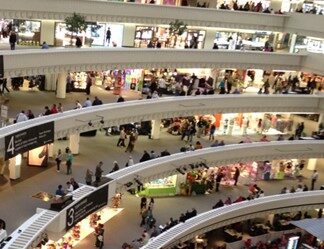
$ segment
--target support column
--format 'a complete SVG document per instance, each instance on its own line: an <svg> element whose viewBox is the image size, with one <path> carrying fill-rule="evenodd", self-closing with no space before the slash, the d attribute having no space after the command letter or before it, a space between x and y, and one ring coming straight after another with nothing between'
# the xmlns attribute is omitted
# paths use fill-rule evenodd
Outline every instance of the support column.
<svg viewBox="0 0 324 249"><path fill-rule="evenodd" d="M205 40L204 44L204 48L207 49L212 49L213 47L216 34L216 29L214 28L207 28Z"/></svg>
<svg viewBox="0 0 324 249"><path fill-rule="evenodd" d="M307 169L310 170L315 170L316 169L317 159L315 158L312 158L308 159Z"/></svg>
<svg viewBox="0 0 324 249"><path fill-rule="evenodd" d="M270 8L274 10L274 11L278 11L281 10L282 6L282 2L284 1L281 0L271 0L270 4Z"/></svg>
<svg viewBox="0 0 324 249"><path fill-rule="evenodd" d="M153 139L158 139L160 138L160 134L161 120L152 120L152 124L151 137Z"/></svg>
<svg viewBox="0 0 324 249"><path fill-rule="evenodd" d="M50 91L55 91L56 89L56 84L58 76L58 74L46 74L45 77L45 90Z"/></svg>
<svg viewBox="0 0 324 249"><path fill-rule="evenodd" d="M21 174L21 165L22 155L20 154L10 159L9 160L9 177L11 180L15 180L20 178Z"/></svg>
<svg viewBox="0 0 324 249"><path fill-rule="evenodd" d="M124 24L123 35L123 39L122 46L125 47L134 47L134 43L135 31L136 27L135 24Z"/></svg>
<svg viewBox="0 0 324 249"><path fill-rule="evenodd" d="M295 48L297 36L296 34L292 34L291 37L290 43L289 46L289 53L293 53L295 52Z"/></svg>
<svg viewBox="0 0 324 249"><path fill-rule="evenodd" d="M254 84L261 85L263 85L263 77L264 71L259 69L254 69L255 73Z"/></svg>
<svg viewBox="0 0 324 249"><path fill-rule="evenodd" d="M42 20L41 23L41 32L40 41L41 45L44 41L50 46L54 46L55 40L54 34L55 32L55 21L53 20Z"/></svg>
<svg viewBox="0 0 324 249"><path fill-rule="evenodd" d="M69 147L73 155L75 155L79 154L79 150L80 134L78 133L74 133L76 134L70 134L69 137Z"/></svg>
<svg viewBox="0 0 324 249"><path fill-rule="evenodd" d="M323 128L324 130L324 113L322 113L319 115L318 126L318 131L322 130Z"/></svg>
<svg viewBox="0 0 324 249"><path fill-rule="evenodd" d="M56 97L61 99L65 99L66 95L66 81L67 77L66 73L59 73L57 78L56 91Z"/></svg>

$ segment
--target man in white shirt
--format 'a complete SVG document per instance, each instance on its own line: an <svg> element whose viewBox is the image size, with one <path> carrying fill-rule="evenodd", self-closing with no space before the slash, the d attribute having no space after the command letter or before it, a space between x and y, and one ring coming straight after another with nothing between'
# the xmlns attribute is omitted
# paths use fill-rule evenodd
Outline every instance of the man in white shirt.
<svg viewBox="0 0 324 249"><path fill-rule="evenodd" d="M73 188L72 184L69 182L65 183L67 184L66 192L67 194L72 193L74 189Z"/></svg>
<svg viewBox="0 0 324 249"><path fill-rule="evenodd" d="M89 98L87 98L83 105L84 108L89 107L93 106L92 105L92 103Z"/></svg>
<svg viewBox="0 0 324 249"><path fill-rule="evenodd" d="M315 184L315 183L317 180L319 175L317 171L318 170L314 170L312 175L311 178L311 190L314 190Z"/></svg>
<svg viewBox="0 0 324 249"><path fill-rule="evenodd" d="M23 122L23 121L27 121L28 119L28 118L25 114L24 110L22 110L21 113L18 114L16 118L16 123Z"/></svg>
<svg viewBox="0 0 324 249"><path fill-rule="evenodd" d="M82 109L82 106L78 100L76 102L76 108L74 109Z"/></svg>

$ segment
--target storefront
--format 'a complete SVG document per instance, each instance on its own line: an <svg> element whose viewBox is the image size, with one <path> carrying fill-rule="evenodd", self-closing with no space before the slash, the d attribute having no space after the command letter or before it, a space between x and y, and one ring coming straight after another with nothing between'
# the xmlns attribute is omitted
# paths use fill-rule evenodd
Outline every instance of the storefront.
<svg viewBox="0 0 324 249"><path fill-rule="evenodd" d="M85 32L80 33L76 35L81 38L82 42L86 46L102 46L121 47L123 38L123 25L119 24L101 23L89 23L87 28ZM70 32L66 30L66 24L61 22L55 23L55 46L61 47L62 46L67 46L75 44L75 37L71 36ZM110 38L106 35L109 28L110 34Z"/></svg>
<svg viewBox="0 0 324 249"><path fill-rule="evenodd" d="M0 20L0 24L1 36L0 43L9 43L9 35L11 31L12 31L16 32L17 36L17 44L21 45L34 46L38 46L41 44L40 43L41 21L22 20L10 19L2 19Z"/></svg>
<svg viewBox="0 0 324 249"><path fill-rule="evenodd" d="M207 121L207 123L215 124L216 127L216 131L215 135L250 135L254 134L275 135L284 134L288 133L292 131L293 123L292 119L290 119L289 115L282 114L264 113L228 113L226 114L204 115L203 119ZM196 116L196 120L198 120L200 116Z"/></svg>
<svg viewBox="0 0 324 249"><path fill-rule="evenodd" d="M169 33L168 27L160 26L136 26L135 34L134 47L146 48L150 42L155 46L158 42L161 43L161 47L182 48L190 47L193 40L197 39L197 48L200 49L204 48L204 44L206 33L206 31L192 28L189 27L187 31L182 34L181 36L177 36L171 37Z"/></svg>
<svg viewBox="0 0 324 249"><path fill-rule="evenodd" d="M270 46L274 48L275 50L279 50L287 48L289 39L289 34L283 33L275 33L267 31L260 31L238 30L224 30L216 32L215 37L214 43L217 43L219 49L238 50L252 50L261 51L265 48L265 43L268 42Z"/></svg>
<svg viewBox="0 0 324 249"><path fill-rule="evenodd" d="M297 53L301 52L306 51L314 53L324 53L324 40L322 39L311 37L301 36L297 36L295 45L293 51Z"/></svg>

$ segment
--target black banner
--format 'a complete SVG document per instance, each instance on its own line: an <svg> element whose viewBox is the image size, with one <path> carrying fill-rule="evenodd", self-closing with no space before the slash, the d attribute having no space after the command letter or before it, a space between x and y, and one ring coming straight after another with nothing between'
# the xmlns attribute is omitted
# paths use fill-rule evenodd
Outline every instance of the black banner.
<svg viewBox="0 0 324 249"><path fill-rule="evenodd" d="M51 122L40 125L17 132L5 137L5 161L17 155L44 145L54 142L54 122Z"/></svg>
<svg viewBox="0 0 324 249"><path fill-rule="evenodd" d="M4 62L3 55L0 55L0 78L3 78L4 74Z"/></svg>
<svg viewBox="0 0 324 249"><path fill-rule="evenodd" d="M103 207L107 205L108 201L108 185L105 186L95 191L86 197L79 201L73 206L67 210L66 217L66 228L67 232L70 229L79 222L81 221L89 215L93 213Z"/></svg>

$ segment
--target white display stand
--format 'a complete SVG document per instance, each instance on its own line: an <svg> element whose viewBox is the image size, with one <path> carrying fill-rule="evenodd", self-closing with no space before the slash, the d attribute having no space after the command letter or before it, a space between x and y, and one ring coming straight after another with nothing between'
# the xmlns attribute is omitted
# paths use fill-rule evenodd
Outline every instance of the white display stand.
<svg viewBox="0 0 324 249"><path fill-rule="evenodd" d="M16 157L9 159L9 177L11 180L15 180L20 178L21 176L21 155L17 155Z"/></svg>

